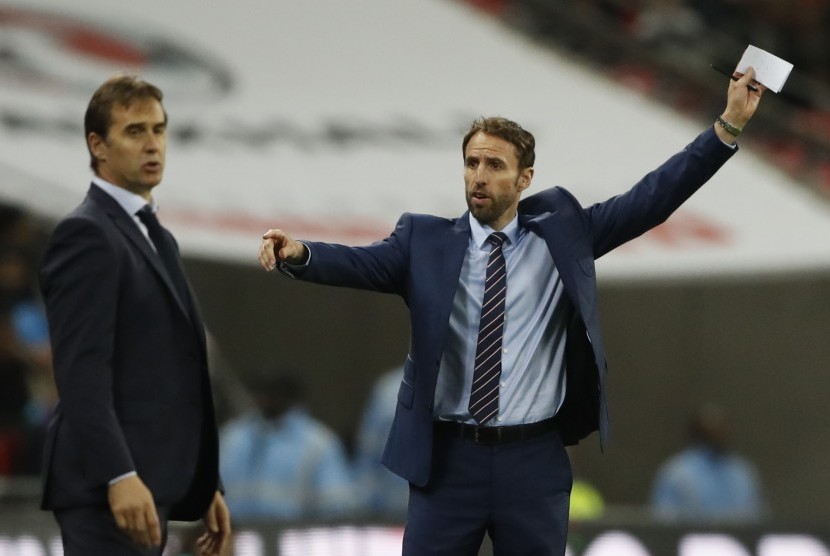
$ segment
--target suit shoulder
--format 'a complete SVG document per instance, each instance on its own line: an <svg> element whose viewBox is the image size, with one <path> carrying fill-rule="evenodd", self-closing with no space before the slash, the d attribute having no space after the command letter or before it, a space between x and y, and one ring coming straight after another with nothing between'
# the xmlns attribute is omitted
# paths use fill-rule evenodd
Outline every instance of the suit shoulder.
<svg viewBox="0 0 830 556"><path fill-rule="evenodd" d="M51 233L49 243L49 247L64 245L82 240L94 243L104 240L109 237L108 228L109 224L106 219L90 210L85 205L81 205L58 221Z"/></svg>
<svg viewBox="0 0 830 556"><path fill-rule="evenodd" d="M427 214L406 212L400 218L419 222L435 224L445 223L450 225L455 222L458 218L450 218Z"/></svg>
<svg viewBox="0 0 830 556"><path fill-rule="evenodd" d="M452 228L458 222L459 218L450 218L427 214L413 213L404 213L399 219L397 228L404 227L417 228L420 230L429 230L434 231Z"/></svg>
<svg viewBox="0 0 830 556"><path fill-rule="evenodd" d="M574 210L579 210L582 208L578 200L571 192L564 188L559 186L554 186L529 196L522 200L519 205L520 211L529 215L534 216L547 212Z"/></svg>
<svg viewBox="0 0 830 556"><path fill-rule="evenodd" d="M563 186L554 186L541 191L534 195L547 200L555 202L571 202L578 205L579 202L574 194Z"/></svg>
<svg viewBox="0 0 830 556"><path fill-rule="evenodd" d="M107 225L108 219L104 218L106 212L88 197L87 197L71 211L61 218L57 223L56 228L61 227L68 228L81 227L87 227L101 228Z"/></svg>
<svg viewBox="0 0 830 556"><path fill-rule="evenodd" d="M94 266L109 264L115 259L119 249L112 239L116 237L108 227L107 219L95 214L82 204L59 221L51 233L43 255L41 266L41 276L47 276L67 267Z"/></svg>

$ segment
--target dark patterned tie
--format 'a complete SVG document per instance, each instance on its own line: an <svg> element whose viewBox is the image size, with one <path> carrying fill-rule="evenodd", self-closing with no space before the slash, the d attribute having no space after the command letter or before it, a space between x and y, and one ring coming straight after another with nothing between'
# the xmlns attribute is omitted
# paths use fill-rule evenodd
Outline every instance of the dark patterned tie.
<svg viewBox="0 0 830 556"><path fill-rule="evenodd" d="M502 344L506 290L506 268L502 248L506 235L497 231L487 238L492 245L487 266L478 337L469 407L471 415L479 424L483 424L497 414L499 407L498 398L502 365Z"/></svg>
<svg viewBox="0 0 830 556"><path fill-rule="evenodd" d="M167 273L173 283L182 302L187 306L189 298L185 279L180 266L177 252L171 236L163 229L156 216L152 211L149 204L137 212L139 219L144 223L147 228L149 237L153 243Z"/></svg>

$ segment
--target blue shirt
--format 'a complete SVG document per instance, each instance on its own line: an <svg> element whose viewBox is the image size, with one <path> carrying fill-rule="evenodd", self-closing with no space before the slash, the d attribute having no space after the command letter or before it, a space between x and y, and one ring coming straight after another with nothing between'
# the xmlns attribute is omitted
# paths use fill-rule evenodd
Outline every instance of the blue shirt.
<svg viewBox="0 0 830 556"><path fill-rule="evenodd" d="M730 520L750 520L762 517L764 508L759 479L755 468L736 454L717 452L703 445L687 449L668 460L659 470L653 487L651 499L652 508L658 517L666 519Z"/></svg>
<svg viewBox="0 0 830 556"><path fill-rule="evenodd" d="M357 507L351 469L342 444L336 434L303 410L295 407L278 419L265 420L256 412L243 416L223 426L220 438L220 469L226 493L225 500L234 519L277 519L282 520L325 519L348 515Z"/></svg>
<svg viewBox="0 0 830 556"><path fill-rule="evenodd" d="M564 352L570 304L565 302L563 285L548 248L542 237L519 226L515 219L502 230L508 238L503 247L507 273L507 287L498 416L486 424L497 426L537 422L553 416L561 405L565 394ZM470 214L471 237L462 266L460 279L451 310L449 339L441 360L435 396L434 415L439 419L475 424L468 408L487 262L490 250L487 238L494 230L481 224Z"/></svg>

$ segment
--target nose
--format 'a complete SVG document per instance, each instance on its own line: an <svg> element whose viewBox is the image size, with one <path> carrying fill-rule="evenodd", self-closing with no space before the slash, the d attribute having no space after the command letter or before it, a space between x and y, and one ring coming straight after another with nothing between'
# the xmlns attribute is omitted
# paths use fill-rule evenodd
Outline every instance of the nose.
<svg viewBox="0 0 830 556"><path fill-rule="evenodd" d="M145 148L147 151L154 152L159 150L160 146L160 138L154 134L150 133L145 144Z"/></svg>
<svg viewBox="0 0 830 556"><path fill-rule="evenodd" d="M484 185L486 182L486 177L485 170L482 166L478 166L475 170L473 177L473 183L476 185Z"/></svg>

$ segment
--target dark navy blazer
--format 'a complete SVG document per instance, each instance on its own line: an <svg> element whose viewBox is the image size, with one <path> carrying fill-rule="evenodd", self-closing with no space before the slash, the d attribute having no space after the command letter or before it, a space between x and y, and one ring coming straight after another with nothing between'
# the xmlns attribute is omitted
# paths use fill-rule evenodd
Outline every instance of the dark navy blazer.
<svg viewBox="0 0 830 556"><path fill-rule="evenodd" d="M545 239L562 279L566 297L574 308L566 345L567 393L558 415L560 432L566 444L574 444L597 429L603 446L608 438L608 418L604 390L606 362L599 321L594 260L663 222L736 152L722 142L711 128L624 193L584 209L567 190L555 187L525 198L518 205L520 223ZM396 413L382 460L390 470L420 487L428 483L432 451L434 393L441 359L447 342L450 313L470 235L468 213L454 220L426 215L403 214L390 237L366 247L353 247L317 242L306 242L312 254L309 266L291 275L308 281L396 294L402 297L410 310L411 328L410 347L399 392Z"/></svg>
<svg viewBox="0 0 830 556"><path fill-rule="evenodd" d="M45 251L40 277L53 350L54 372L60 400L49 428L45 449L43 509L56 509L107 504L107 481L134 469L152 492L157 504L171 508L170 519L195 520L203 517L218 486L218 441L208 374L205 332L195 299L180 299L161 262L133 220L111 196L93 185L81 205L58 224Z"/></svg>

